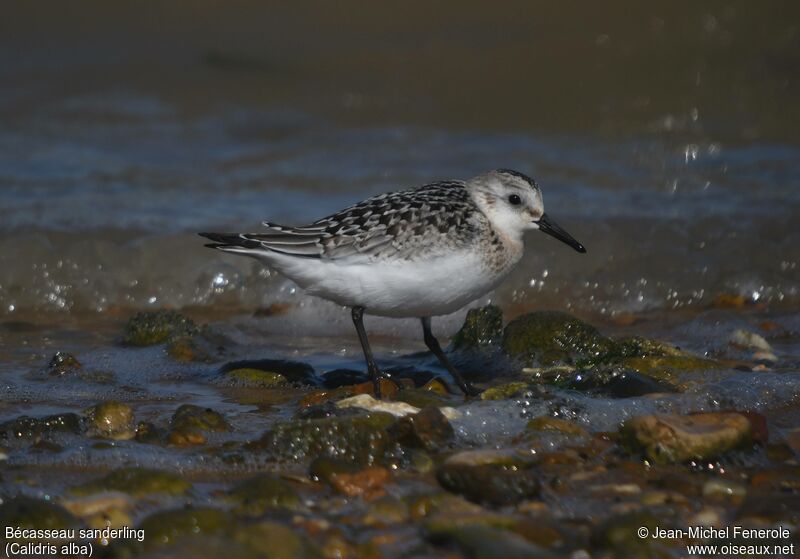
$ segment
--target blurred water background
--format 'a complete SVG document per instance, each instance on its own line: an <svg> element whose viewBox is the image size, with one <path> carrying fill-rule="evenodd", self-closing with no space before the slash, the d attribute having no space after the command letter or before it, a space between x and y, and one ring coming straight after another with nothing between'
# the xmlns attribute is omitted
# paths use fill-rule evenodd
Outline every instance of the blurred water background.
<svg viewBox="0 0 800 559"><path fill-rule="evenodd" d="M508 309L555 308L608 316L707 305L722 295L741 295L748 301L792 309L800 300L800 95L800 4L785 2L617 2L613 3L485 2L338 3L217 2L198 0L167 2L6 3L0 27L0 316L6 320L46 320L168 306L237 313L284 302L317 305L282 279L249 260L208 252L194 233L205 229L258 230L262 219L301 225L379 192L506 167L529 173L542 184L548 213L589 248L584 258L549 238L532 234L523 263L492 297Z"/></svg>

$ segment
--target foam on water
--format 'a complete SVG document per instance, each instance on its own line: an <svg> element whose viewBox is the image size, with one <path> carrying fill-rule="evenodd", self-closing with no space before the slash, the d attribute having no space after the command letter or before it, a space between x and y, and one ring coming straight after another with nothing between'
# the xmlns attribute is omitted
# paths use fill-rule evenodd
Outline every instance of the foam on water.
<svg viewBox="0 0 800 559"><path fill-rule="evenodd" d="M509 444L510 439L522 433L528 420L541 415L548 415L576 421L591 432L615 432L625 420L636 416L655 414L684 414L694 412L735 410L763 411L793 402L800 391L800 373L763 373L725 372L719 379L698 385L684 393L632 398L614 399L552 388L540 393L530 393L512 400L472 403L458 408L463 414L452 422L460 440L465 444L500 448Z"/></svg>

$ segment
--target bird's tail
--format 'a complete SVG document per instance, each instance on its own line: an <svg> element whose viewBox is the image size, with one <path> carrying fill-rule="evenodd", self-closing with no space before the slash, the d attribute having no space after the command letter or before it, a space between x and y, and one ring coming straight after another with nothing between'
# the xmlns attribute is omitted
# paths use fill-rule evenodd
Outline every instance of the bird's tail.
<svg viewBox="0 0 800 559"><path fill-rule="evenodd" d="M199 235L215 242L205 244L206 247L232 252L246 252L258 249L263 249L261 242L248 238L246 234L230 233L201 232Z"/></svg>

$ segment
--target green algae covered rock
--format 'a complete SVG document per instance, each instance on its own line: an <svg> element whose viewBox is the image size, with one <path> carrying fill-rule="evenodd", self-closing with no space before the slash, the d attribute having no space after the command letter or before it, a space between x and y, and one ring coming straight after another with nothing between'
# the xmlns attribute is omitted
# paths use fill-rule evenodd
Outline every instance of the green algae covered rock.
<svg viewBox="0 0 800 559"><path fill-rule="evenodd" d="M433 517L440 514L446 521L451 518L474 515L484 512L484 509L478 505L471 502L458 495L445 491L441 490L433 493L412 494L405 497L412 518L419 519Z"/></svg>
<svg viewBox="0 0 800 559"><path fill-rule="evenodd" d="M666 559L673 556L664 549L658 548L651 537L640 538L639 531L643 528L648 530L648 534L652 534L657 527L666 528L670 525L669 519L661 518L647 511L638 511L613 516L603 521L592 529L591 538L592 547L613 552L615 557L624 557L634 559Z"/></svg>
<svg viewBox="0 0 800 559"><path fill-rule="evenodd" d="M251 368L240 368L226 372L226 378L231 380L235 385L240 386L263 388L273 388L283 386L289 383L288 379L280 373Z"/></svg>
<svg viewBox="0 0 800 559"><path fill-rule="evenodd" d="M318 548L309 542L307 537L302 537L288 527L274 522L264 521L243 526L236 530L233 537L235 541L255 550L261 559L323 559L323 555Z"/></svg>
<svg viewBox="0 0 800 559"><path fill-rule="evenodd" d="M653 378L669 382L677 381L681 374L686 372L718 369L722 366L715 361L686 354L679 354L675 355L635 357L624 359L623 364L630 369Z"/></svg>
<svg viewBox="0 0 800 559"><path fill-rule="evenodd" d="M169 310L160 310L158 311L147 311L139 312L129 319L124 328L122 341L124 345L143 347L167 342L174 338L194 335L199 331L194 322L177 311Z"/></svg>
<svg viewBox="0 0 800 559"><path fill-rule="evenodd" d="M279 359L261 359L257 360L246 360L227 363L221 367L220 372L225 380L236 386L242 386L266 388L272 388L282 386L289 383L306 385L315 383L315 372L312 366L303 362Z"/></svg>
<svg viewBox="0 0 800 559"><path fill-rule="evenodd" d="M521 381L515 381L487 388L480 395L481 400L498 400L511 398L522 394L531 388L530 387L529 383Z"/></svg>
<svg viewBox="0 0 800 559"><path fill-rule="evenodd" d="M189 404L184 404L179 407L172 416L171 423L173 430L182 430L195 429L200 431L217 432L226 432L231 430L230 425L220 413L205 407Z"/></svg>
<svg viewBox="0 0 800 559"><path fill-rule="evenodd" d="M8 527L27 529L37 529L60 530L76 527L78 520L63 507L44 500L23 496L17 496L5 500L0 507L0 524L3 528ZM11 540L20 542L29 541L33 542L42 540L28 538L28 539Z"/></svg>
<svg viewBox="0 0 800 559"><path fill-rule="evenodd" d="M64 376L68 374L82 369L82 365L76 357L70 353L58 351L52 357L47 367L48 374L52 376Z"/></svg>
<svg viewBox="0 0 800 559"><path fill-rule="evenodd" d="M227 432L232 428L222 415L212 409L190 404L186 404L179 407L173 415L171 422L171 427L168 437L169 443L178 446L201 445L207 443L205 432Z"/></svg>
<svg viewBox="0 0 800 559"><path fill-rule="evenodd" d="M500 557L507 559L557 559L562 556L527 541L521 536L510 531L489 526L476 524L462 527L453 527L443 530L428 529L428 538L434 543L440 543L453 544L463 552L465 557L472 559L492 559Z"/></svg>
<svg viewBox="0 0 800 559"><path fill-rule="evenodd" d="M752 443L752 435L751 422L744 414L719 412L687 415L652 415L635 417L625 422L620 430L624 442L631 450L642 452L649 460L659 463L681 462L694 459L701 460L713 458L737 448L745 447Z"/></svg>
<svg viewBox="0 0 800 559"><path fill-rule="evenodd" d="M637 396L648 393L674 391L675 387L669 384L660 385L647 382L649 378L672 383L683 372L720 368L720 364L715 361L691 355L665 343L638 337L614 339L603 336L592 326L568 314L560 312L545 311L530 313L519 317L506 326L503 338L503 349L509 357L526 366L525 372L535 374L537 381L577 390L594 390L621 397Z"/></svg>
<svg viewBox="0 0 800 559"><path fill-rule="evenodd" d="M501 340L503 333L503 317L502 310L493 304L483 307L469 310L461 329L452 337L452 349L460 351L473 351L482 349L495 344Z"/></svg>
<svg viewBox="0 0 800 559"><path fill-rule="evenodd" d="M137 528L144 529L146 537L143 544L148 548L173 544L182 537L230 532L234 525L232 518L224 510L208 507L188 507L183 508L156 512L143 520Z"/></svg>
<svg viewBox="0 0 800 559"><path fill-rule="evenodd" d="M150 559L249 559L264 559L264 555L255 550L232 539L232 537L222 533L214 533L208 534L199 533L195 534L186 534L176 538L178 544L155 546L149 545L143 546L137 542L131 543L127 542L123 545L112 545L110 556L116 559L129 559L143 557ZM122 540L117 540L117 544Z"/></svg>
<svg viewBox="0 0 800 559"><path fill-rule="evenodd" d="M508 356L529 366L535 365L542 366L588 362L609 351L613 344L610 339L603 336L592 326L566 313L551 311L541 311L523 315L510 322L505 328L501 345Z"/></svg>
<svg viewBox="0 0 800 559"><path fill-rule="evenodd" d="M127 404L116 401L106 401L91 407L84 411L89 436L105 438L116 440L127 440L135 437L136 431L134 420L134 414L132 408Z"/></svg>
<svg viewBox="0 0 800 559"><path fill-rule="evenodd" d="M540 481L535 469L533 461L528 457L512 452L488 451L464 451L451 456L436 470L436 478L444 488L477 503L500 506L511 505L538 496L540 489Z"/></svg>
<svg viewBox="0 0 800 559"><path fill-rule="evenodd" d="M106 491L118 491L135 496L142 496L161 493L171 495L182 495L188 492L191 487L190 483L177 474L169 472L135 467L129 467L113 471L101 478L72 488L71 493L79 495L86 495Z"/></svg>
<svg viewBox="0 0 800 559"><path fill-rule="evenodd" d="M353 462L341 460L325 456L321 456L313 460L309 466L309 476L316 481L321 481L330 484L333 478L338 475L345 474L355 474L363 469L361 466Z"/></svg>
<svg viewBox="0 0 800 559"><path fill-rule="evenodd" d="M539 416L529 421L526 428L527 432L554 432L574 436L587 436L588 432L582 426L575 422L549 416Z"/></svg>
<svg viewBox="0 0 800 559"><path fill-rule="evenodd" d="M15 439L34 440L58 434L79 434L83 431L81 420L78 415L71 413L64 413L38 418L26 416L21 416L15 419L0 423L0 440Z"/></svg>
<svg viewBox="0 0 800 559"><path fill-rule="evenodd" d="M303 508L301 500L294 488L288 482L270 474L262 474L244 481L234 486L227 494L228 499L235 503L235 512L249 516L260 516L270 510L284 510L297 511Z"/></svg>
<svg viewBox="0 0 800 559"><path fill-rule="evenodd" d="M211 363L216 360L209 348L210 344L208 340L203 340L201 336L181 335L183 336L171 337L169 338L166 349L168 355L176 361L189 363L194 362Z"/></svg>
<svg viewBox="0 0 800 559"><path fill-rule="evenodd" d="M356 462L363 466L374 464L385 452L392 441L386 429L396 421L394 417L386 413L375 412L350 416L315 419L303 419L276 423L273 429L264 434L259 440L247 445L251 450L267 450L275 459L298 460L307 457L327 456Z"/></svg>

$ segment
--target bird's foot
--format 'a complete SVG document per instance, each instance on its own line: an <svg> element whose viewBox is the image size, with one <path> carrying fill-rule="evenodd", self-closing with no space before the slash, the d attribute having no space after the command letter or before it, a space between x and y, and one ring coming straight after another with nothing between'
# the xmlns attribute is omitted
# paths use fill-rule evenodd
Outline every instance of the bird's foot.
<svg viewBox="0 0 800 559"><path fill-rule="evenodd" d="M459 387L466 397L475 397L479 396L482 392L482 390L476 387L470 383L465 382L460 384L459 383Z"/></svg>
<svg viewBox="0 0 800 559"><path fill-rule="evenodd" d="M386 393L393 393L397 391L392 389L395 388L394 383L389 375L379 371L370 371L370 376L372 380L373 386L374 397L379 400L382 400L384 395L391 395Z"/></svg>

